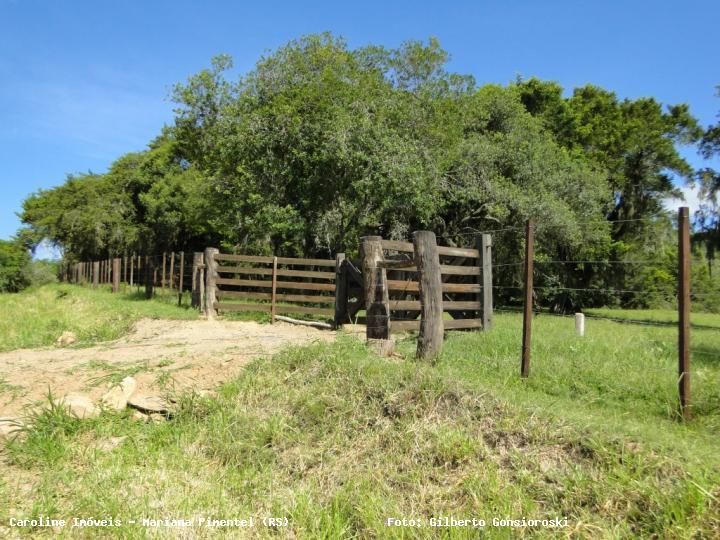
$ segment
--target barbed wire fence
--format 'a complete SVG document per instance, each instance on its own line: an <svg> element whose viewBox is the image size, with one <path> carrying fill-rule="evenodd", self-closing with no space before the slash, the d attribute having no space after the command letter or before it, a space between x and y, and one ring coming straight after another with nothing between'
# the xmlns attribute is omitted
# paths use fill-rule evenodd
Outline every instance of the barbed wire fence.
<svg viewBox="0 0 720 540"><path fill-rule="evenodd" d="M668 300L668 291L644 290L619 283L617 287L608 286L608 281L601 279L598 286L585 285L599 269L623 267L635 269L655 264L655 260L633 256L617 260L572 257L567 259L535 255L535 224L531 219L522 225L482 230L469 229L452 235L436 236L452 246L436 246L432 248L437 262L429 283L436 279L440 305L451 306L465 318L444 323L443 329L490 329L492 312L522 315L522 334L520 350L520 377L529 378L532 355L532 317L546 316L576 319L576 326L584 328L584 321L601 321L655 328L678 328L675 349L678 359L677 381L680 413L684 419L690 416L691 354L720 359L720 352L706 346L691 347L690 330L719 331L713 325L693 324L690 320L690 299L718 295L720 291L690 293L690 229L688 208L680 208L678 215L678 269L673 301L677 302L677 320L651 320L585 311L582 305L635 305ZM152 297L156 288L177 293L179 304L191 293L192 305L199 307L194 291L202 294L204 265L197 260L198 253L171 252L151 255L132 255L106 260L78 263L63 269L67 281L97 286L110 284L115 291L121 282L131 287L144 288L146 297ZM423 322L430 314L427 300L423 298L423 269L418 266L417 246L410 241L384 240L379 237L364 237L361 242L371 238L378 242L379 258L394 276L390 287L395 293L376 302L365 297L362 302L367 309L365 320L368 338L388 335L393 327L402 330L419 331L419 344L433 327ZM486 239L512 232L515 257L497 261L484 255ZM375 294L376 283L367 286L378 266L364 266L361 278L365 296ZM548 304L564 295L585 295L580 302L571 301L559 309L549 309ZM475 248L457 248L458 240L472 238ZM649 219L609 221L610 227L629 222L652 222ZM595 266L589 277L581 274L589 265ZM598 226L600 221L587 221L577 225ZM548 231L553 225L542 224L543 230ZM372 312L374 304L382 307L380 311ZM395 253L385 260L384 252ZM486 307L488 299L491 307L489 316ZM449 310L441 307L440 316ZM458 292L454 297L445 290ZM403 289L403 283L414 287ZM521 247L525 255L517 255ZM505 249L506 257L513 252Z"/></svg>

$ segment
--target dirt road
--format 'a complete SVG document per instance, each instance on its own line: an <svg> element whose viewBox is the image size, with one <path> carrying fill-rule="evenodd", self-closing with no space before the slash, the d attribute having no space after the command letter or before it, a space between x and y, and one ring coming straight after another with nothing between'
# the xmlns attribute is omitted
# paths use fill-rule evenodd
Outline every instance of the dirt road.
<svg viewBox="0 0 720 540"><path fill-rule="evenodd" d="M127 375L132 375L136 380L140 391L166 392L193 388L199 391L210 390L239 373L247 362L256 357L275 353L284 347L334 339L335 332L282 323L273 325L219 320L175 321L145 319L138 322L132 332L122 339L87 348L51 348L18 350L0 354L0 418L22 416L23 409L47 400L48 391L58 398L72 392L80 392L96 399Z"/></svg>

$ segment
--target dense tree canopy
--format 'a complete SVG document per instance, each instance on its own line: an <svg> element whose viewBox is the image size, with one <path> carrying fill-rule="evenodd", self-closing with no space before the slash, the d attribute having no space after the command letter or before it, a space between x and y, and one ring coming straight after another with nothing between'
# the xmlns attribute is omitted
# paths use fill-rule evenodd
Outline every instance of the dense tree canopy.
<svg viewBox="0 0 720 540"><path fill-rule="evenodd" d="M24 288L30 283L29 269L30 263L30 255L27 249L19 241L15 240L8 241L0 240L0 292L16 292Z"/></svg>
<svg viewBox="0 0 720 540"><path fill-rule="evenodd" d="M436 41L407 43L395 50L372 45L352 50L343 40L325 33L296 40L261 59L253 70L234 81L226 76L233 64L228 56L215 57L211 66L174 87L172 96L177 104L175 120L145 151L121 156L104 175L71 176L62 186L34 194L24 202L22 217L34 242L46 238L62 246L70 259L98 258L124 253L199 249L209 245L252 253L328 255L337 251L356 252L359 236L372 233L399 240L417 229L432 229L449 245L465 243L478 230L502 229L495 244L498 259L519 258L523 241L518 226L530 216L537 221L541 258L603 260L622 257L646 242L652 228L672 234L672 224L663 211L662 199L676 193L670 175L691 178L694 170L678 155L676 144L697 141L702 134L685 104L664 108L653 99L619 100L612 92L589 85L566 97L558 84L532 79L504 86L478 86L472 77L446 71L448 55ZM610 283L639 277L592 266L580 272L582 284ZM564 283L578 272L548 269L546 278ZM589 301L555 296L547 300L561 304ZM510 282L517 276L509 271L500 278Z"/></svg>

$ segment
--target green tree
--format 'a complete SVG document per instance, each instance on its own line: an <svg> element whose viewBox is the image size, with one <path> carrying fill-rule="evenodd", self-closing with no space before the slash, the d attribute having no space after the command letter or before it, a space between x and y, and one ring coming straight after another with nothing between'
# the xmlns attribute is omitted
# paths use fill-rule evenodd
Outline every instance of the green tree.
<svg viewBox="0 0 720 540"><path fill-rule="evenodd" d="M29 252L18 240L0 240L0 292L18 292L30 284L29 274L29 267L31 259Z"/></svg>

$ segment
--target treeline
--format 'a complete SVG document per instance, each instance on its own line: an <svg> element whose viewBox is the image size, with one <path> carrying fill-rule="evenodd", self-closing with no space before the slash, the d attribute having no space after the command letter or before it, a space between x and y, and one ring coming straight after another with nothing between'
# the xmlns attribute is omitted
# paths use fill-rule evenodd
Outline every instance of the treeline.
<svg viewBox="0 0 720 540"><path fill-rule="evenodd" d="M628 296L544 289L539 301L562 311L589 304L660 305L674 302L676 265L673 221L663 208L662 200L678 193L671 178L692 182L699 174L678 154L678 144L701 144L712 153L711 143L686 105L663 106L652 98L621 100L612 92L592 85L578 88L567 98L558 84L537 79L519 80L506 86L477 84L473 77L447 71L448 55L435 40L408 43L395 50L373 45L351 50L343 40L325 33L296 40L260 59L252 72L231 78L231 58L223 56L171 92L177 107L174 121L144 151L121 156L106 173L70 176L62 186L32 194L23 204L21 240L30 246L46 238L61 247L68 260L100 259L124 254L197 250L212 245L231 252L315 256L356 251L359 237L371 233L398 240L421 228L435 231L446 245L466 245L476 231L495 230L495 261L512 263L522 258L522 221L531 217L537 221L539 260L619 261L645 259L651 264L578 263L540 266L539 283L561 287L638 288L653 294ZM707 263L696 264L695 290L714 291ZM499 283L514 284L520 275L520 267L509 266L499 276ZM720 307L720 300L704 294L708 308ZM501 300L513 301L511 288ZM705 172L707 186L714 175Z"/></svg>

